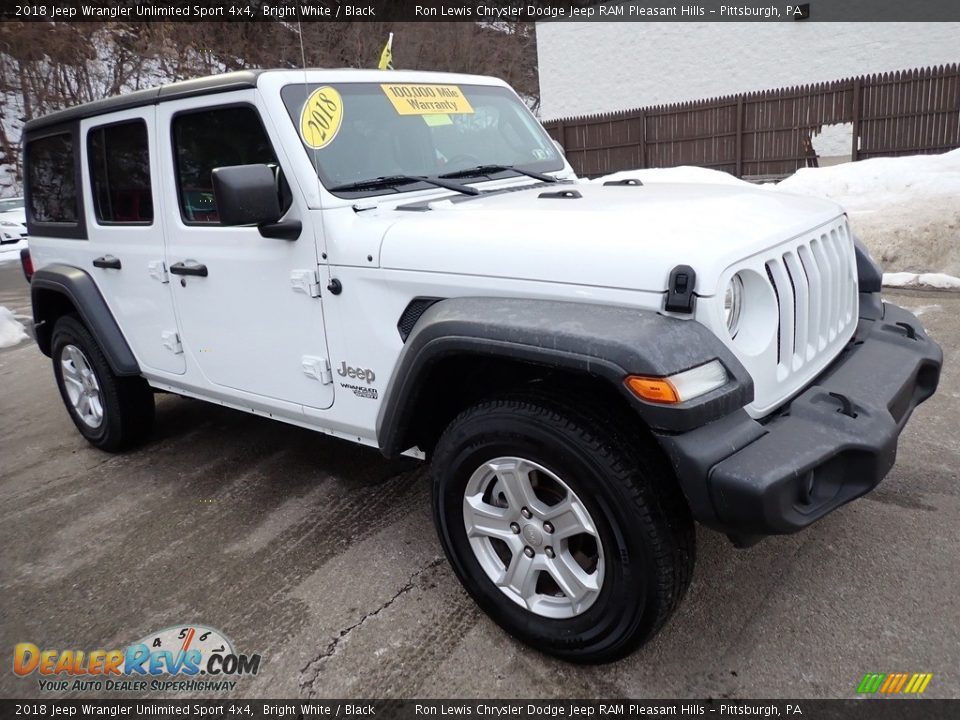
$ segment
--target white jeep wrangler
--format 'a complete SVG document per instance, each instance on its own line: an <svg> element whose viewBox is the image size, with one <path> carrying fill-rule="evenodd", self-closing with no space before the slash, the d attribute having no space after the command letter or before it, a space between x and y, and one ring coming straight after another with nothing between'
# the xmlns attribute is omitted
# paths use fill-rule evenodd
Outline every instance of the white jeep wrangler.
<svg viewBox="0 0 960 720"><path fill-rule="evenodd" d="M795 532L876 486L894 464L898 437L912 411L936 389L943 355L912 314L881 301L879 269L850 234L843 210L828 202L739 187L578 181L556 146L510 87L494 78L402 71L311 70L240 72L164 86L71 108L25 125L25 182L31 250L27 257L38 345L50 358L66 408L80 432L99 449L118 451L146 439L153 419L155 389L208 400L379 448L387 457L405 453L432 459L434 517L443 548L466 589L494 620L523 641L566 659L598 662L621 656L652 636L678 606L690 581L694 560L694 519L745 545L764 535Z"/></svg>

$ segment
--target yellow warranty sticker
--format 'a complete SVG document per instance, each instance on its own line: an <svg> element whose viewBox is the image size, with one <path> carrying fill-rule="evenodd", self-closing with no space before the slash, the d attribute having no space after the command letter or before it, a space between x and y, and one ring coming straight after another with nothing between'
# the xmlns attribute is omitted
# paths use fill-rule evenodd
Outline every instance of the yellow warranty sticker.
<svg viewBox="0 0 960 720"><path fill-rule="evenodd" d="M381 88L399 114L404 115L465 114L472 114L474 110L459 87L454 85L436 85L408 84L382 84Z"/></svg>
<svg viewBox="0 0 960 720"><path fill-rule="evenodd" d="M303 107L300 120L300 130L301 136L306 145L313 149L322 149L333 141L342 123L343 115L343 105L341 96L334 88L326 86L317 89L309 97Z"/></svg>

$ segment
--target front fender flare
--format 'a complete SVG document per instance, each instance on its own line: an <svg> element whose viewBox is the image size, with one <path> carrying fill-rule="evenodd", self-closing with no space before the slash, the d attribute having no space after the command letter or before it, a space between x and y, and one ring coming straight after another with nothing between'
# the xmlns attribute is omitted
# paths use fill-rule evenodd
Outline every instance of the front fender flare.
<svg viewBox="0 0 960 720"><path fill-rule="evenodd" d="M505 358L599 377L613 384L650 428L681 433L733 412L753 400L753 382L741 363L706 327L694 321L663 316L654 311L626 307L546 300L477 297L445 299L432 305L420 317L407 340L390 379L377 420L377 435L381 451L390 457L404 451L418 398L436 362L458 354ZM671 407L638 400L622 383L626 375L668 376L719 358L732 380L722 387L694 399Z"/></svg>

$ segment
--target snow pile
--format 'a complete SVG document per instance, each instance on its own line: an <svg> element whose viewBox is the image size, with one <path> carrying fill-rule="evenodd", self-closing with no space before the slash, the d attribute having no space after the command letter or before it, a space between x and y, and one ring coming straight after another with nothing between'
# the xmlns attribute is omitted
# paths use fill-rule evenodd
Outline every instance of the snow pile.
<svg viewBox="0 0 960 720"><path fill-rule="evenodd" d="M9 309L0 305L0 348L10 347L15 345L29 337L25 330L24 326L17 320Z"/></svg>
<svg viewBox="0 0 960 720"><path fill-rule="evenodd" d="M678 166L667 168L651 168L622 171L593 179L592 183L600 183L635 178L644 183L697 183L739 185L751 185L727 173L706 168L691 166Z"/></svg>
<svg viewBox="0 0 960 720"><path fill-rule="evenodd" d="M16 243L0 245L0 264L14 261L19 262L20 258L20 250L24 248L28 247L28 240L22 239Z"/></svg>
<svg viewBox="0 0 960 720"><path fill-rule="evenodd" d="M924 273L897 272L883 274L883 285L890 287L925 287L943 289L960 289L960 278L942 273Z"/></svg>
<svg viewBox="0 0 960 720"><path fill-rule="evenodd" d="M776 190L831 199L847 210L853 230L868 247L875 259L887 270L917 273L938 272L960 277L960 149L944 154L871 159L828 167L802 169L776 186Z"/></svg>

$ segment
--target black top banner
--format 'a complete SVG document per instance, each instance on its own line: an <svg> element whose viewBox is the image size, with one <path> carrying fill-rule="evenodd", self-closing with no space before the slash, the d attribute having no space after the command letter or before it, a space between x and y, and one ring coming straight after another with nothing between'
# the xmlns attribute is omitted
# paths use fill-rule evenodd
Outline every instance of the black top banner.
<svg viewBox="0 0 960 720"><path fill-rule="evenodd" d="M955 0L816 0L788 3L757 0L703 0L696 2L661 0L637 0L622 2L606 0L29 0L0 0L0 19L10 21L41 22L60 21L110 21L153 22L157 21L342 22L444 21L453 22L540 21L639 22L817 22L960 21L960 3Z"/></svg>

